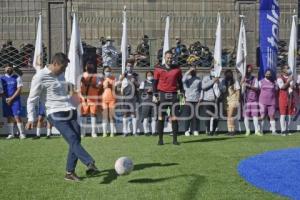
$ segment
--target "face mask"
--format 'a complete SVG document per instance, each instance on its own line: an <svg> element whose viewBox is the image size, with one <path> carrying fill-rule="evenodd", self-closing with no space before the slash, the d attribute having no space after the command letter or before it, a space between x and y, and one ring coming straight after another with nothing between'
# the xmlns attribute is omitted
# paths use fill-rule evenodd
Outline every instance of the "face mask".
<svg viewBox="0 0 300 200"><path fill-rule="evenodd" d="M187 75L187 79L191 79L192 77L192 75Z"/></svg>
<svg viewBox="0 0 300 200"><path fill-rule="evenodd" d="M149 81L152 81L154 79L152 78L154 77L151 76L147 77L148 82Z"/></svg>
<svg viewBox="0 0 300 200"><path fill-rule="evenodd" d="M106 77L110 77L111 76L111 72L104 72L104 73Z"/></svg>
<svg viewBox="0 0 300 200"><path fill-rule="evenodd" d="M287 73L289 76L292 74L292 70L290 69L289 70L288 68Z"/></svg>
<svg viewBox="0 0 300 200"><path fill-rule="evenodd" d="M215 71L211 71L210 74L211 77L215 77Z"/></svg>
<svg viewBox="0 0 300 200"><path fill-rule="evenodd" d="M266 79L271 80L273 78L270 76L266 76Z"/></svg>
<svg viewBox="0 0 300 200"><path fill-rule="evenodd" d="M126 71L128 72L132 72L132 67L126 67Z"/></svg>

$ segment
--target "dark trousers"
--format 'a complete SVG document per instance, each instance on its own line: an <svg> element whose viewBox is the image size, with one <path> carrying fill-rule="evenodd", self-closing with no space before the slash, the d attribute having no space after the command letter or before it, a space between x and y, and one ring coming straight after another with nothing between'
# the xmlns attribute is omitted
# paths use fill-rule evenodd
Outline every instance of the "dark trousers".
<svg viewBox="0 0 300 200"><path fill-rule="evenodd" d="M164 119L167 113L166 112L166 111L169 107L171 117L174 117L179 116L179 105L175 105L179 102L177 95L177 93L167 93L159 91L159 102L160 104L158 109L158 113L159 119L157 123L157 131L159 135L159 140L162 141L163 139ZM172 122L173 142L177 142L178 125L178 121L173 119Z"/></svg>
<svg viewBox="0 0 300 200"><path fill-rule="evenodd" d="M190 132L199 131L200 125L200 121L198 116L197 118L197 114L199 117L200 106L198 106L198 102L186 102L186 106L185 104L183 108L182 115L183 117L187 117L189 119L185 119L184 122L184 130L187 131L189 130L190 127Z"/></svg>
<svg viewBox="0 0 300 200"><path fill-rule="evenodd" d="M206 128L206 131L207 133L212 132L214 133L215 132L218 125L218 114L219 116L218 109L218 104L214 102L206 101L203 102L203 107L205 120L204 120ZM212 130L210 130L210 118L212 117L214 118L213 121Z"/></svg>
<svg viewBox="0 0 300 200"><path fill-rule="evenodd" d="M68 111L52 113L48 117L49 122L59 131L69 146L69 153L68 151L66 170L68 172L74 172L77 164L78 158L83 164L87 165L94 162L93 158L89 155L85 149L81 146L81 140L80 127L78 123L77 122L77 112L74 110L70 111Z"/></svg>

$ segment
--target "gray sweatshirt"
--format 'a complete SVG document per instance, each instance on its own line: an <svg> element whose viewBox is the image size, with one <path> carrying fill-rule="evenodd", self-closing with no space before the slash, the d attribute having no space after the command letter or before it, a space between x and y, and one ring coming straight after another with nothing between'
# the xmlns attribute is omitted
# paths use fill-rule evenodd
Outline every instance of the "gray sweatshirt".
<svg viewBox="0 0 300 200"><path fill-rule="evenodd" d="M218 88L215 88L214 86L213 77L212 77L209 75L208 75L203 78L202 83L203 97L202 97L204 101L215 101L218 97L220 95L216 94L220 92L221 91L216 91L216 89L220 90L220 84L217 85Z"/></svg>
<svg viewBox="0 0 300 200"><path fill-rule="evenodd" d="M198 102L200 98L201 90L201 80L199 77L195 76L190 76L186 73L185 73L182 79L183 85L185 91L185 95L186 101L191 102Z"/></svg>
<svg viewBox="0 0 300 200"><path fill-rule="evenodd" d="M45 104L47 116L52 113L65 111L69 111L76 108L71 104L70 97L66 89L66 84L64 74L63 72L59 75L55 75L49 70L47 66L46 67L38 71L34 76L32 80L31 85L30 92L28 97L27 104L28 120L32 122L35 121L35 107L38 103L41 96L41 102Z"/></svg>

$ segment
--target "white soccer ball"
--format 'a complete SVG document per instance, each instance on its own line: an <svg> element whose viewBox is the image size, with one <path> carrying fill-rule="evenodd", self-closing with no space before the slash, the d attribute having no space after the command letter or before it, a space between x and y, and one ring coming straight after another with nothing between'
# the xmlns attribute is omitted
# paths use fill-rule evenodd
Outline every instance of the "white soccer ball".
<svg viewBox="0 0 300 200"><path fill-rule="evenodd" d="M130 158L126 157L121 157L117 159L115 163L115 171L116 171L118 175L127 175L132 171L134 166L132 160Z"/></svg>

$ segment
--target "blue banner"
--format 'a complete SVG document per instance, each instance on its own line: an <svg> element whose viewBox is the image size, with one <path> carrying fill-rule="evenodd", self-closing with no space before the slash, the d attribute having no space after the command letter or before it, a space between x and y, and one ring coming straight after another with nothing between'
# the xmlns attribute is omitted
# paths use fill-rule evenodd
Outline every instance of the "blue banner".
<svg viewBox="0 0 300 200"><path fill-rule="evenodd" d="M260 66L259 75L259 79L262 79L266 70L270 68L273 73L273 76L275 79L276 75L277 61L278 51L279 29L279 21L280 17L279 6L278 0L260 0L260 36L259 34L260 42L260 60L259 64Z"/></svg>

